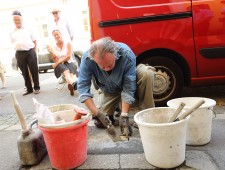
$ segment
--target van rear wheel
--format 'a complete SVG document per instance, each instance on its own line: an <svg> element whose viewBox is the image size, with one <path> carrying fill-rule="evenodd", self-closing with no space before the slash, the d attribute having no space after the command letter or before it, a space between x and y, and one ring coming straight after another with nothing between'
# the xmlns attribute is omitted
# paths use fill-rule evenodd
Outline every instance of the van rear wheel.
<svg viewBox="0 0 225 170"><path fill-rule="evenodd" d="M175 62L170 59L163 57L159 56L155 56L144 60L143 63L151 66L155 66L156 72L154 83L154 90L153 88L155 104L157 106L165 106L167 101L180 95L181 92L184 85L184 81L183 74L181 69Z"/></svg>

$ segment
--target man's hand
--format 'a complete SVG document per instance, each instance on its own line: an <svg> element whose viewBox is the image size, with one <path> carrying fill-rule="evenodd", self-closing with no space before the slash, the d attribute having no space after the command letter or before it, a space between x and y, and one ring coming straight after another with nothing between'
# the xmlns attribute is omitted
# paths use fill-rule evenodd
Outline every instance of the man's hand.
<svg viewBox="0 0 225 170"><path fill-rule="evenodd" d="M128 113L123 113L122 111L119 121L119 123L122 135L126 136L127 137L132 135L133 131L131 126L130 125L129 120Z"/></svg>
<svg viewBox="0 0 225 170"><path fill-rule="evenodd" d="M107 128L107 126L111 124L111 122L107 116L106 117L106 113L103 113L99 110L98 109L96 116L93 117L94 120L95 118L96 122L97 120L99 124L106 128Z"/></svg>

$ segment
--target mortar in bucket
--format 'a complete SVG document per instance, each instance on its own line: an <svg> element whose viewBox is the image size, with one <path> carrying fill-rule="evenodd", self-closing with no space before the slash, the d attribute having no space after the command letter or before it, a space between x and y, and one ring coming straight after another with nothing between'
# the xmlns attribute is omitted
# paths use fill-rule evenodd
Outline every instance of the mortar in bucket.
<svg viewBox="0 0 225 170"><path fill-rule="evenodd" d="M65 111L55 112L52 114L59 114L62 119L66 121L66 123L56 124L48 124L40 123L39 121L39 127L43 133L44 138L47 148L51 164L53 168L62 170L65 169L72 169L77 167L83 164L85 161L87 157L87 139L88 135L87 124L89 121L90 114L86 115L88 116L84 116L79 120L77 120L73 121L74 115L74 111L72 110L67 110Z"/></svg>
<svg viewBox="0 0 225 170"><path fill-rule="evenodd" d="M61 111L72 110L77 106L73 104L61 104L59 105L53 105L48 107L51 112L56 112Z"/></svg>
<svg viewBox="0 0 225 170"><path fill-rule="evenodd" d="M172 108L166 107L159 107L157 108L152 108L141 111L135 114L134 119L137 124L138 124L141 138L145 155L147 161L154 166L161 168L174 168L180 165L184 162L185 157L186 137L186 124L188 118L179 121L168 123L170 119L176 110Z"/></svg>
<svg viewBox="0 0 225 170"><path fill-rule="evenodd" d="M217 103L213 100L208 98L196 97L186 97L182 98L179 98L173 99L167 102L168 107L177 108L180 103L183 102L186 104L184 108L184 110L185 110L189 109L192 105L200 100L205 100L205 103L196 110L190 115L190 118L187 123L187 133L186 144L189 145L203 145L208 143L211 139L212 120L213 112L213 108L216 104Z"/></svg>

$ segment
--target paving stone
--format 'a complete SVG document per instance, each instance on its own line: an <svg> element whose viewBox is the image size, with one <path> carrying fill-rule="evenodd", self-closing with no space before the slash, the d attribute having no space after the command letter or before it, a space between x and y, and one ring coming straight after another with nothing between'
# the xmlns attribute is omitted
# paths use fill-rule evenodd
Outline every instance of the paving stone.
<svg viewBox="0 0 225 170"><path fill-rule="evenodd" d="M152 170L150 169L155 169L155 167L150 164L145 158L144 154L124 154L120 155L120 163L121 169L147 169Z"/></svg>
<svg viewBox="0 0 225 170"><path fill-rule="evenodd" d="M210 157L204 152L203 151L189 150L190 151L186 151L186 161L185 163L186 167L187 167L200 170L218 170L217 166L216 166L211 158L212 157ZM184 165L184 169L186 170L185 167Z"/></svg>
<svg viewBox="0 0 225 170"><path fill-rule="evenodd" d="M0 131L3 130L4 130L9 127L10 127L10 126L6 124L2 124L1 126L0 124Z"/></svg>
<svg viewBox="0 0 225 170"><path fill-rule="evenodd" d="M5 129L6 130L20 130L21 129L21 125L19 124L15 124L17 125L13 125Z"/></svg>
<svg viewBox="0 0 225 170"><path fill-rule="evenodd" d="M47 169L52 170L52 168L49 158L48 154L46 157L45 155L45 158L37 165L33 166L28 170L49 170Z"/></svg>
<svg viewBox="0 0 225 170"><path fill-rule="evenodd" d="M119 169L120 165L119 167L119 155L117 154L112 154L110 155L88 155L86 162L81 166L78 168L76 169Z"/></svg>

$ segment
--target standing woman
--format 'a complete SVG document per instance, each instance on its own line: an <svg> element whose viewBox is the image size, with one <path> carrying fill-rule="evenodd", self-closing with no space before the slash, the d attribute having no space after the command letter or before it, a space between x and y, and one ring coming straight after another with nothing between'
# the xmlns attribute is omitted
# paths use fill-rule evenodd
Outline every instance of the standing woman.
<svg viewBox="0 0 225 170"><path fill-rule="evenodd" d="M77 84L75 81L76 77L75 76L76 70L76 66L72 57L72 46L70 42L64 42L62 35L59 30L53 30L52 35L54 36L56 43L53 47L48 46L48 50L50 53L54 62L55 62L52 66L54 69L55 76L58 78L63 74L68 84L68 88L70 92L70 95L73 96L74 94L74 90L78 89L77 88Z"/></svg>
<svg viewBox="0 0 225 170"><path fill-rule="evenodd" d="M13 21L15 25L15 29L11 32L11 41L16 51L16 54L15 54L18 66L20 69L22 73L25 82L26 90L24 94L23 92L23 95L27 95L33 92L36 94L40 93L39 78L37 60L37 56L35 51L36 45L36 38L32 32L28 29L23 26L22 17L21 13L20 12L16 10L17 11L13 11L12 15L13 17ZM34 87L32 87L31 79L29 75L29 69L32 76Z"/></svg>

